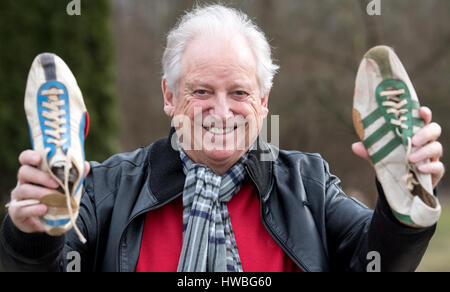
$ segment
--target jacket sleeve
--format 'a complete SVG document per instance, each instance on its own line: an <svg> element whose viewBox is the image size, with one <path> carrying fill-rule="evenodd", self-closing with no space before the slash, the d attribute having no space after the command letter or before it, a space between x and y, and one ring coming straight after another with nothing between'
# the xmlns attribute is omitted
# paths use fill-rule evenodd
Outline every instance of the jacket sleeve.
<svg viewBox="0 0 450 292"><path fill-rule="evenodd" d="M41 271L49 271L53 272L62 271L88 271L92 270L92 255L96 242L96 221L94 205L88 192L89 188L85 182L85 187L80 206L80 213L77 219L77 225L88 241L82 245L73 229L69 231L64 235L59 237L51 237L44 233L28 234L22 232L16 228L8 215L5 216L0 231L0 271L24 271L28 272Z"/></svg>
<svg viewBox="0 0 450 292"><path fill-rule="evenodd" d="M22 232L15 227L8 215L6 215L1 228L0 235L0 271L5 272L18 272L59 271L59 267L58 258L64 245L64 236L58 237L51 237L45 234L27 234Z"/></svg>
<svg viewBox="0 0 450 292"><path fill-rule="evenodd" d="M340 180L329 172L328 166L325 161L326 183L326 203L325 207L330 258L333 270L342 270L363 272L373 269L384 272L397 271L415 271L419 264L435 231L436 226L420 229L412 228L402 224L394 217L387 202L382 188L378 181L376 183L379 196L375 210L371 210L356 200L345 195L340 186ZM379 257L379 267L373 266L374 254Z"/></svg>

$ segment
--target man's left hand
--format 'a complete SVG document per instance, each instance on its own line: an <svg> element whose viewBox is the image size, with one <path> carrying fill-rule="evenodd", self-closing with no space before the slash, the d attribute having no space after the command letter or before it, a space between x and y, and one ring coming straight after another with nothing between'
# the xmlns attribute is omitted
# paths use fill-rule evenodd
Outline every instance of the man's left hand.
<svg viewBox="0 0 450 292"><path fill-rule="evenodd" d="M442 130L439 124L432 122L432 111L427 107L420 107L420 116L424 121L425 125L412 139L413 146L419 147L415 152L411 154L409 158L410 162L415 163L423 161L428 161L418 166L418 170L422 173L431 175L433 188L436 187L442 178L445 172L445 168L443 164L440 160L443 154L443 148L441 143L437 141L441 134ZM363 143L360 142L352 144L352 151L358 156L370 161L369 155Z"/></svg>

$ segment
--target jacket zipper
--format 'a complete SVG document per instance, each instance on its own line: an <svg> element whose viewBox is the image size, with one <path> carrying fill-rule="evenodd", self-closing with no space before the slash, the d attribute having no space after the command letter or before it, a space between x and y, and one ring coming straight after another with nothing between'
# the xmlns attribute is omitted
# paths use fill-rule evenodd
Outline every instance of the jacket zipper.
<svg viewBox="0 0 450 292"><path fill-rule="evenodd" d="M123 236L125 232L133 221L138 217L145 213L159 208L164 206L164 205L168 204L182 195L182 191L181 193L168 200L164 202L145 209L144 209L135 215L130 219L125 227L122 232L120 237L119 242L117 254L117 271L119 271L120 273L121 267L121 256L120 258L122 245Z"/></svg>
<svg viewBox="0 0 450 292"><path fill-rule="evenodd" d="M245 166L245 168L247 172L254 187L255 187L259 197L260 197L260 216L262 220L264 226L274 240L282 249L294 262L296 264L305 272L309 272L310 270L298 259L292 253L281 241L277 234L273 231L267 223L265 217L263 213L263 196L261 196L261 193L255 179L254 178L252 173L248 167L249 166ZM273 186L272 184L269 189L268 193L270 192Z"/></svg>

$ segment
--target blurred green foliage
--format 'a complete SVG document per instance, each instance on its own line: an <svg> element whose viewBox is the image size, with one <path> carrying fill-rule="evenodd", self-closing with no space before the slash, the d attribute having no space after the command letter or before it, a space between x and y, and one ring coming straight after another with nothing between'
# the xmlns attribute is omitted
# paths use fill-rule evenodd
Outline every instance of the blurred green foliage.
<svg viewBox="0 0 450 292"><path fill-rule="evenodd" d="M117 150L116 139L117 128L116 115L116 98L114 92L113 42L111 37L110 18L110 0L82 1L81 16L69 16L66 12L66 6L71 1L51 0L40 1L18 0L1 0L0 6L0 141L1 172L0 179L0 202L7 200L10 189L14 187L18 166L18 156L23 150L31 147L23 104L27 77L30 66L36 55L43 52L53 52L60 56L68 65L76 77L83 94L90 116L90 130L86 145L87 160L103 160Z"/></svg>

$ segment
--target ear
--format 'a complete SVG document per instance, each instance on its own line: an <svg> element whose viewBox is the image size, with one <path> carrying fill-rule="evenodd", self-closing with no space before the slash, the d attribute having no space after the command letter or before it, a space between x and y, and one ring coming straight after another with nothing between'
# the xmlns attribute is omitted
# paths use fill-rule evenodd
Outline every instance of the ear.
<svg viewBox="0 0 450 292"><path fill-rule="evenodd" d="M270 92L270 88L269 90L266 94L262 99L261 101L262 113L262 117L265 118L266 118L269 112L268 105L269 98Z"/></svg>
<svg viewBox="0 0 450 292"><path fill-rule="evenodd" d="M168 117L173 117L175 109L174 100L174 95L172 91L167 87L167 84L166 79L163 79L161 85L164 98L164 111Z"/></svg>

